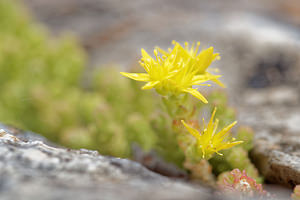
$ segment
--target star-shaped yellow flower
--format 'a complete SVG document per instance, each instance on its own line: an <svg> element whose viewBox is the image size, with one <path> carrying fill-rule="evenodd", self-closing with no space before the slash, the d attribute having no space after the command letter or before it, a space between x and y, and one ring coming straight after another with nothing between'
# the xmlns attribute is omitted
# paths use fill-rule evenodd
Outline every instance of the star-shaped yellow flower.
<svg viewBox="0 0 300 200"><path fill-rule="evenodd" d="M189 63L190 66L194 66L196 71L197 71L196 75L205 75L212 76L212 74L208 72L207 71L208 67L210 66L213 61L221 59L220 58L219 53L214 53L213 51L213 47L209 47L209 48L202 50L199 54L198 51L200 46L200 42L197 42L196 47L194 42L190 48L189 49L189 45L186 41L185 43L185 47L182 47L178 42L174 41L171 43L173 43L175 47L173 48L178 48L178 58L182 58L183 59L182 63L183 62ZM165 57L171 55L171 49L169 49L169 53L157 47L158 51ZM223 83L222 83L217 79L210 79L222 87L225 87ZM218 72L218 69L214 70Z"/></svg>
<svg viewBox="0 0 300 200"><path fill-rule="evenodd" d="M193 135L196 139L196 145L197 149L201 150L203 158L209 159L214 153L216 153L220 155L222 155L222 154L218 152L224 149L228 149L234 146L243 142L244 141L235 141L235 138L231 138L230 140L227 140L228 135L229 137L229 132L233 126L237 123L236 121L224 128L220 131L216 133L218 127L218 123L219 121L217 118L214 122L214 118L217 108L215 108L213 112L210 120L206 127L201 133L187 124L182 120L182 122L192 136Z"/></svg>
<svg viewBox="0 0 300 200"><path fill-rule="evenodd" d="M162 95L178 95L184 93L189 93L205 103L207 103L206 99L198 90L191 87L197 85L205 86L203 85L210 86L209 84L202 84L205 82L211 80L223 87L224 85L217 79L221 77L220 75L213 75L206 71L210 64L219 57L219 54L213 53L213 47L201 51L198 55L199 42L194 49L194 44L190 50L187 45L185 49L178 42L173 42L174 46L175 47L167 52L157 47L154 51L155 59L154 59L143 49L141 50L142 58L140 63L147 73L129 73L121 72L122 75L137 81L149 82L143 86L142 89L148 89L155 88L158 93ZM158 56L160 52L162 56Z"/></svg>

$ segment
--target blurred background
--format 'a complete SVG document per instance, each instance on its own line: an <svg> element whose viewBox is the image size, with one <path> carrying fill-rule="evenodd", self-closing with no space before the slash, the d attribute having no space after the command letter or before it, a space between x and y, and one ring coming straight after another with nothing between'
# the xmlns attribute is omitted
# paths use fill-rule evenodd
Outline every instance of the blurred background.
<svg viewBox="0 0 300 200"><path fill-rule="evenodd" d="M183 156L178 147L169 126L171 120L160 111L160 101L151 91L145 92L140 90L141 85L120 76L119 71L128 71L139 67L140 49L144 48L150 53L156 45L166 50L171 45L171 41L176 40L182 44L186 41L190 43L200 41L202 48L212 46L221 56L221 60L212 64L221 70L228 94L220 93L208 95L209 100L213 101L220 99L225 111L218 116L224 124L237 118L241 124L250 125L259 135L274 129L299 134L300 128L299 106L300 100L300 0L222 0L218 1L190 0L29 0L0 0L0 122L23 129L39 133L51 141L72 148L97 149L100 153L121 157L132 157L143 162L144 154L140 155L140 148L147 152L153 149L167 161L182 167ZM203 93L210 92L204 88Z"/></svg>
<svg viewBox="0 0 300 200"><path fill-rule="evenodd" d="M187 42L202 41L203 47L214 46L217 52L221 53L222 61L215 64L226 74L231 75L238 69L240 74L249 73L246 80L240 76L231 76L226 82L232 86L232 90L236 90L236 81L257 88L287 82L284 77L288 70L286 66L296 61L292 54L299 54L291 49L295 46L299 46L300 38L300 2L296 0L257 0L249 1L245 0L237 1L231 0L215 1L193 0L184 1L176 0L132 0L128 1L114 0L107 1L103 0L27 0L23 3L29 7L36 19L49 27L54 36L64 32L70 32L79 37L81 44L87 51L91 66L113 63L125 67L136 65L139 58L141 48L151 51L157 45L163 48L168 48L173 40L180 42L189 41ZM293 77L289 77L287 81L292 81ZM259 67L258 72L254 70ZM281 46L290 46L287 48Z"/></svg>
<svg viewBox="0 0 300 200"><path fill-rule="evenodd" d="M31 11L38 20L50 27L51 31L55 34L59 34L63 31L69 31L74 33L80 37L82 44L89 52L93 61L98 63L117 62L135 62L137 56L141 47L152 49L154 45L159 45L167 48L172 40L183 41L202 41L212 45L216 45L216 39L212 39L218 36L228 37L232 35L240 37L245 35L245 38L252 37L259 41L263 40L277 42L283 42L286 40L299 39L300 14L300 3L296 0L280 0L248 1L244 0L238 1L231 0L215 1L193 0L184 1L176 0L166 0L162 1L156 0L132 0L128 1L114 0L107 1L103 0L55 0L51 1L43 0L27 0L23 3L29 7ZM206 41L209 37L212 41Z"/></svg>

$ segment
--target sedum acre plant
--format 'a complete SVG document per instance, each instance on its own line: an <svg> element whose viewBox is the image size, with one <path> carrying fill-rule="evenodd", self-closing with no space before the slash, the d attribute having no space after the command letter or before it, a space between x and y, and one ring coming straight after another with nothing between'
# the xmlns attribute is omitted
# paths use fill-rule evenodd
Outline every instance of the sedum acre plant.
<svg viewBox="0 0 300 200"><path fill-rule="evenodd" d="M157 47L154 50L155 60L142 49L142 58L140 64L147 73L129 73L121 72L121 74L134 80L149 82L141 88L148 89L155 88L158 93L162 96L164 103L171 118L173 118L173 129L176 133L178 145L185 154L185 167L190 170L193 176L212 183L214 179L211 173L211 168L207 160L211 158L214 153L221 155L220 151L224 149L228 149L243 142L244 141L235 141L235 138L228 139L230 129L237 123L236 121L225 127L220 130L218 129L219 119L213 120L216 113L215 107L208 125L201 126L198 121L197 110L195 107L190 107L188 100L190 94L206 104L208 103L207 99L196 89L191 86L210 86L206 81L212 81L223 87L225 86L218 80L221 76L212 74L208 72L209 65L215 60L220 58L218 53L213 53L213 47L198 52L200 44L199 41L196 46L193 44L191 48L185 42L185 48L173 40L174 47L167 52ZM208 173L202 173L199 167L203 169L206 168ZM200 132L195 128L201 128Z"/></svg>
<svg viewBox="0 0 300 200"><path fill-rule="evenodd" d="M45 29L33 22L28 14L15 1L5 0L0 0L0 121L24 129L40 133L52 141L70 148L81 148L96 149L102 154L128 158L132 158L132 143L138 144L145 151L155 150L165 160L189 171L191 178L202 180L216 186L215 176L235 169L244 170L255 180L261 181L257 171L248 158L248 152L252 147L253 133L250 129L240 127L236 132L236 140L230 136L230 131L236 123L235 110L227 105L227 97L223 91L215 91L206 96L194 86L208 86L212 83L225 87L220 80L221 75L212 73L219 71L208 68L211 63L220 59L219 54L214 52L212 47L200 51L200 42L190 47L187 42L183 48L178 42L173 42L173 48L165 51L157 47L154 51L155 58L151 57L146 51L142 50L142 58L140 63L146 73L122 73L127 79L117 75L119 71L113 67L94 70L85 67L86 63L85 54L73 37L51 38ZM212 112L211 118L208 123L199 123L199 118L207 111ZM150 91L141 91L139 82L147 82L141 89L146 90L154 88L158 95ZM89 73L89 80L83 80L82 73Z"/></svg>
<svg viewBox="0 0 300 200"><path fill-rule="evenodd" d="M129 73L121 72L122 75L134 80L139 81L147 82L142 88L143 90L154 88L162 98L168 114L173 119L172 126L178 145L184 154L185 158L183 166L191 172L191 177L215 186L215 178L212 172L214 167L215 174L220 174L218 181L221 188L226 188L227 191L236 191L241 192L241 195L252 196L257 194L264 196L266 192L262 188L258 182L262 181L256 169L250 161L248 157L248 152L252 147L253 134L250 128L244 127L239 127L237 137L240 140L230 137L230 131L237 123L234 110L227 105L227 99L223 92L213 92L208 98L210 102L196 89L192 86L210 86L206 81L212 81L223 87L225 85L219 81L220 75L214 75L208 72L209 65L215 60L220 58L218 53L213 53L213 47L198 52L200 44L198 42L196 47L189 48L187 42L184 49L178 42L173 42L174 47L167 52L157 47L154 51L155 59L154 59L142 49L142 58L140 64L147 73ZM212 112L210 120L206 125L203 117L203 124L199 124L199 114L205 110L205 105L197 106L190 98L189 93L208 106ZM214 119L217 112L217 106L221 110L218 114L219 119ZM246 175L246 171L251 175L254 179ZM223 128L218 128L220 124Z"/></svg>

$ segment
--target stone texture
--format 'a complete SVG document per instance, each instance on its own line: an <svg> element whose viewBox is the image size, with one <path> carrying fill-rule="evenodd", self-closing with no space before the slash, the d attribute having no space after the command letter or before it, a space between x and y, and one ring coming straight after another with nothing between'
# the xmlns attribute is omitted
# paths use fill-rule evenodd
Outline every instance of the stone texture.
<svg viewBox="0 0 300 200"><path fill-rule="evenodd" d="M199 200L212 199L210 190L200 186L194 186L180 181L172 180L151 172L139 164L129 160L102 156L95 151L83 150L72 150L55 147L44 144L41 140L34 138L32 133L26 135L21 139L1 129L0 134L0 194L2 200L17 200L15 199L30 200L34 199L47 200L59 199L70 200L82 199L89 200L97 199L112 200L123 200L158 199L163 200L172 199L195 199ZM20 136L20 131L15 130L14 133Z"/></svg>
<svg viewBox="0 0 300 200"><path fill-rule="evenodd" d="M277 104L277 100L273 100L276 102L275 106L268 105L264 105L260 107L255 106L255 110L251 107L247 107L240 111L242 120L248 124L255 128L256 134L255 144L252 153L252 157L254 162L267 181L274 183L279 183L293 188L295 185L300 184L300 127L299 129L300 121L300 111L299 106L287 107Z"/></svg>

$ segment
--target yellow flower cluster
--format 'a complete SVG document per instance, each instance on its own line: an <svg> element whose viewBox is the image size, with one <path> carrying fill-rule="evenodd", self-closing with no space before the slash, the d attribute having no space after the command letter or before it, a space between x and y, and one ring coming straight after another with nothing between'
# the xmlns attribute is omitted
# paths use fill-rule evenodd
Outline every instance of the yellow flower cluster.
<svg viewBox="0 0 300 200"><path fill-rule="evenodd" d="M199 85L204 86L202 85L210 86L210 84L202 84L205 82L212 81L223 87L225 86L218 80L221 76L219 75L214 75L208 72L207 69L213 61L220 58L218 53L214 53L212 47L203 50L198 53L200 42L189 47L188 43L185 43L185 47L183 47L177 42L173 41L174 47L166 52L158 47L157 46L154 50L155 59L150 56L144 49L141 50L142 56L140 63L143 68L145 69L146 73L129 73L121 72L122 75L137 81L149 82L142 87L142 89L148 89L155 88L158 93L162 95L179 95L183 93L188 93L199 99L204 103L208 103L205 97L196 89L191 86Z"/></svg>
<svg viewBox="0 0 300 200"><path fill-rule="evenodd" d="M223 88L225 86L219 81L220 75L214 75L207 71L212 62L220 58L218 53L213 53L213 46L199 52L200 42L193 44L189 48L189 44L186 42L183 48L178 42L173 41L174 48L165 51L157 47L154 50L155 59L153 58L143 49L141 50L142 56L140 63L146 72L147 73L129 73L121 72L122 75L137 81L147 82L141 89L148 89L155 88L158 93L164 96L177 96L184 93L188 93L199 99L204 103L208 103L205 97L195 88L192 86L209 86L211 85L204 82L210 81L214 82ZM216 112L216 107L212 114L210 121L201 133L187 124L183 120L182 122L189 132L191 134L196 138L196 144L197 152L203 156L203 158L208 159L215 153L222 155L219 151L230 148L238 144L242 143L242 141L234 141L234 138L230 139L227 138L230 130L237 122L236 121L221 130L222 131L217 132L219 119L213 120Z"/></svg>
<svg viewBox="0 0 300 200"><path fill-rule="evenodd" d="M243 142L244 141L235 141L235 138L231 138L231 140L226 140L232 127L237 123L236 121L224 128L218 132L217 132L219 120L217 118L214 122L214 118L217 108L215 108L213 112L210 120L206 127L201 133L187 124L182 120L182 122L192 136L193 135L196 139L196 145L197 149L201 150L203 158L209 158L215 153L222 155L222 154L218 152L224 149L228 149L234 146Z"/></svg>

